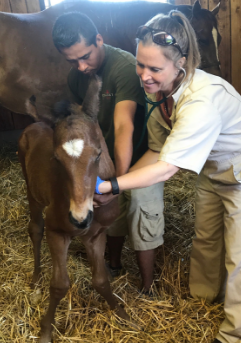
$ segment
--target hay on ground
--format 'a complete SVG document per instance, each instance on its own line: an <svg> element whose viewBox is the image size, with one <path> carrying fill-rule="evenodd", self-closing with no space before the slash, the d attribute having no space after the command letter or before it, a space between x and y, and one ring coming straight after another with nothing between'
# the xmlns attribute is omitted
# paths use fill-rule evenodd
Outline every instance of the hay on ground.
<svg viewBox="0 0 241 343"><path fill-rule="evenodd" d="M123 253L123 261L127 274L121 277L112 283L113 292L126 309L136 323L143 327L143 331L135 331L129 326L124 324L109 310L106 302L93 289L91 283L91 273L84 249L79 239L73 240L69 249L68 268L71 283L71 287L67 295L61 302L56 313L56 322L54 330L54 342L113 343L184 343L188 342L197 343L212 342L224 317L222 304L210 304L190 298L188 288L189 260L194 224L194 187L196 176L188 172L180 172L165 184L165 219L166 223L165 244L158 249L155 270L155 282L153 289L156 295L153 300L146 297L142 298L138 292L140 279L134 253L126 242ZM40 325L40 320L47 308L49 297L49 285L52 268L50 254L44 238L42 246L42 278L38 289L32 290L30 285L33 269L33 256L31 240L28 236L27 230L29 215L25 184L14 148L2 148L0 156L0 221L1 225L0 254L1 265L0 276L0 343L21 343L38 342Z"/></svg>

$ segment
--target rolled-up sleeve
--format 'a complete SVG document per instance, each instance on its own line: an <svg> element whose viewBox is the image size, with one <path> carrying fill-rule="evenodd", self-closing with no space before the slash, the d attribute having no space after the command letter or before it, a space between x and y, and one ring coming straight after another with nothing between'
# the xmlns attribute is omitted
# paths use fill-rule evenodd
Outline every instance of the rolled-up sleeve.
<svg viewBox="0 0 241 343"><path fill-rule="evenodd" d="M221 117L212 103L208 103L205 101L190 101L182 106L178 111L176 118L176 121L170 134L167 138L159 156L159 160L172 164L178 167L191 170L199 174L211 151L221 131L222 125Z"/></svg>

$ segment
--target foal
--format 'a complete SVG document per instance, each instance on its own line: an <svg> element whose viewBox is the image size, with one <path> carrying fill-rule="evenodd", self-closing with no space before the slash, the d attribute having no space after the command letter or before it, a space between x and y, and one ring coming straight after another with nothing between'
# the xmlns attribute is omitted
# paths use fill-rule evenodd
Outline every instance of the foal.
<svg viewBox="0 0 241 343"><path fill-rule="evenodd" d="M72 237L80 236L85 246L92 270L92 279L94 288L106 299L111 309L115 309L117 315L129 321L129 316L117 303L112 293L108 279L104 261L105 239L105 229L114 221L118 214L117 198L107 205L93 210L93 198L97 174L103 179L111 178L115 173L113 164L109 156L106 145L97 121L98 103L98 96L101 83L93 76L82 107L77 105L71 105L69 116L61 120L53 129L43 123L36 123L29 126L23 133L19 141L19 157L26 182L31 218L29 226L29 233L33 244L35 264L33 278L33 283L38 282L40 271L40 250L44 227L42 211L47 206L45 223L47 240L51 253L53 265L53 273L50 285L50 302L47 312L42 321L40 343L47 343L51 341L51 334L56 308L60 301L66 294L70 284L66 266L68 248Z"/></svg>

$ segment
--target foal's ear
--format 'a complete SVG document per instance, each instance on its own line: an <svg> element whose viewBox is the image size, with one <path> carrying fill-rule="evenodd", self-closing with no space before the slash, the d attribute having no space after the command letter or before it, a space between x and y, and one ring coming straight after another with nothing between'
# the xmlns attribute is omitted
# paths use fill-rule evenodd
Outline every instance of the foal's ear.
<svg viewBox="0 0 241 343"><path fill-rule="evenodd" d="M82 104L82 110L83 112L94 120L97 121L97 117L99 110L99 94L102 84L101 79L96 75L92 75L94 76L91 76L86 94L86 95Z"/></svg>
<svg viewBox="0 0 241 343"><path fill-rule="evenodd" d="M192 13L193 13L193 17L197 17L200 13L201 9L202 10L199 0L196 0L196 1L193 6Z"/></svg>
<svg viewBox="0 0 241 343"><path fill-rule="evenodd" d="M64 118L70 115L71 115L71 111L70 106L71 105L70 101L66 100L65 100L55 103L54 108L53 115L54 113L55 120L63 119Z"/></svg>

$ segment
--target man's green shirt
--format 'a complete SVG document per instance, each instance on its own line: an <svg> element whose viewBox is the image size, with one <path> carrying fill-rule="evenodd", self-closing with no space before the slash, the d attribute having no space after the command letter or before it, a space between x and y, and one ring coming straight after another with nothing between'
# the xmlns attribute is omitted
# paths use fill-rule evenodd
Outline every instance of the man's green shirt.
<svg viewBox="0 0 241 343"><path fill-rule="evenodd" d="M143 127L144 121L144 100L143 91L140 85L140 81L135 69L136 63L134 56L127 52L117 48L108 45L104 45L105 53L105 57L101 67L97 73L97 75L101 77L102 83L102 87L100 93L100 104L98 116L98 120L111 157L114 161L114 111L116 103L126 100L131 100L137 103L137 110L135 115L134 126L133 145L135 146L139 141ZM88 86L89 75L82 73L76 69L71 69L68 78L68 84L71 94L72 100L82 105ZM147 149L147 140L146 136L141 146L133 155L132 164L138 160Z"/></svg>

